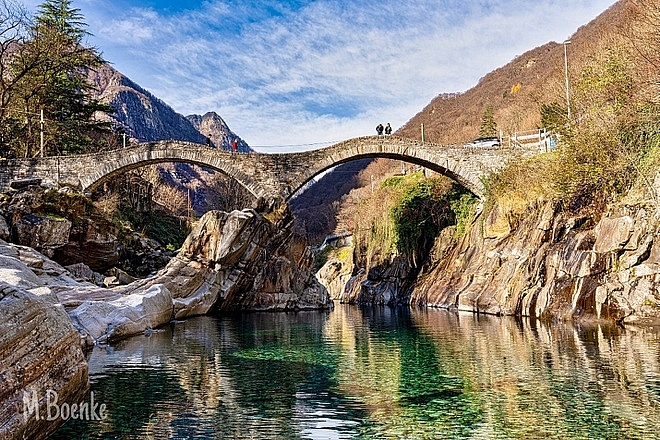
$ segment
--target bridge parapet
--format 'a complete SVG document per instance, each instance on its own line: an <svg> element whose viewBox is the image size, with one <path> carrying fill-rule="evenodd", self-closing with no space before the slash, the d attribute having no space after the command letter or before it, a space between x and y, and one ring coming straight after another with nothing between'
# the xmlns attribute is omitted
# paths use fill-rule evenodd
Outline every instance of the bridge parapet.
<svg viewBox="0 0 660 440"><path fill-rule="evenodd" d="M0 162L0 188L5 191L13 179L40 177L44 183L60 186L64 185L76 187L82 190L90 190L126 171L149 164L169 162L182 162L208 167L221 172L237 180L257 197L280 197L287 200L299 189L315 176L330 168L355 159L383 157L400 160L423 166L453 178L478 196L483 197L482 176L501 168L514 156L528 156L539 152L520 149L497 148L492 149L437 145L393 136L368 136L347 140L325 148L303 152L275 154L255 153L235 153L181 141L166 141L147 143L124 149L85 155L52 157L40 159L17 159Z"/></svg>

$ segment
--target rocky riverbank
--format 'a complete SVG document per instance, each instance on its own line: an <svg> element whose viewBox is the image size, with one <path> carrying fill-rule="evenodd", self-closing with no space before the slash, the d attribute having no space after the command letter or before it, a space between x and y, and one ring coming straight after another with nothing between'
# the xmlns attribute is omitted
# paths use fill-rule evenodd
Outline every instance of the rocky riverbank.
<svg viewBox="0 0 660 440"><path fill-rule="evenodd" d="M212 211L202 217L176 256L154 276L122 286L104 288L76 275L33 248L0 241L0 369L3 386L0 390L0 439L45 438L62 420L45 420L24 416L24 392L35 392L37 397L32 409L46 415L47 390L57 391L60 403L72 404L81 400L88 387L87 369L82 350L83 346L114 341L133 335L151 331L174 320L216 311L330 309L333 304L324 288L312 274L313 257L305 241L292 232L293 218L287 206L281 206L262 213L250 209L228 213Z"/></svg>
<svg viewBox="0 0 660 440"><path fill-rule="evenodd" d="M419 278L407 288L406 267L396 256L376 267L361 269L353 266L352 261L330 260L319 273L319 278L335 299L348 303L394 304L404 303L416 306L438 307L499 315L520 315L554 320L603 319L626 323L652 323L660 321L660 219L660 208L650 201L625 199L597 217L591 214L574 215L560 210L556 203L540 201L519 216L496 206L474 220L471 230L459 241L452 239L453 230L449 227L439 236ZM397 283L405 287L396 292Z"/></svg>

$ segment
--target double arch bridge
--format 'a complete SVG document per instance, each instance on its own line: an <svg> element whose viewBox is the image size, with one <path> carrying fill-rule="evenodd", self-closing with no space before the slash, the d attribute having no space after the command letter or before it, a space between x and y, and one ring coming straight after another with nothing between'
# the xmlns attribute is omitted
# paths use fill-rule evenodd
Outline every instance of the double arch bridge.
<svg viewBox="0 0 660 440"><path fill-rule="evenodd" d="M223 173L235 179L256 197L289 199L309 181L320 173L339 164L362 158L385 158L396 159L421 166L450 177L479 197L483 198L484 190L481 178L490 172L500 169L512 158L518 156L530 156L539 152L538 148L525 149L517 148L484 148L461 146L445 146L392 136L366 136L343 141L328 147L310 151L274 154L258 153L237 153L181 141L164 141L145 143L123 149L92 154L25 159L13 159L0 161L0 190L8 190L12 181L29 178L40 178L44 184L75 187L87 192L127 171L144 165L171 162L180 162L204 166Z"/></svg>

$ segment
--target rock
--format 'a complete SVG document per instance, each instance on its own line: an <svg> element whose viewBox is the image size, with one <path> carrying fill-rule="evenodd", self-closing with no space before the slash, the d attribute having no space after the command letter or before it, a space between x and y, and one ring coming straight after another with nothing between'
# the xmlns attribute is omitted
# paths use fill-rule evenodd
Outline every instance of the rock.
<svg viewBox="0 0 660 440"><path fill-rule="evenodd" d="M636 221L629 216L603 217L594 229L587 226L594 221L586 216L567 218L560 212L556 213L546 203L530 207L525 215L519 217L515 229L486 227L502 222L496 219L510 216L496 206L487 217L483 228L473 228L461 243L447 247L447 251L428 264L434 269L417 281L410 303L487 313L544 317L550 319L601 319L620 320L629 315L642 313L640 306L654 291L660 296L654 277L660 278L655 266L646 260L653 252L651 246L653 234L632 233L637 230L652 231L658 228L643 224L649 216L642 216Z"/></svg>
<svg viewBox="0 0 660 440"><path fill-rule="evenodd" d="M131 294L112 301L86 301L70 313L74 326L96 343L105 343L125 338L129 336L142 333L146 330L154 329L171 321L172 317L172 297L168 289L161 285L154 285L144 292Z"/></svg>
<svg viewBox="0 0 660 440"><path fill-rule="evenodd" d="M328 260L320 270L315 275L319 281L328 291L330 296L333 300L337 300L341 302L349 302L349 298L345 298L346 289L346 285L352 276L353 266L352 258L348 261L342 261L334 259ZM352 256L352 252L349 254Z"/></svg>
<svg viewBox="0 0 660 440"><path fill-rule="evenodd" d="M501 211L499 205L493 208L489 213L484 222L484 238L499 239L505 237L511 233L512 229L510 222L505 213Z"/></svg>
<svg viewBox="0 0 660 440"><path fill-rule="evenodd" d="M200 219L175 258L161 271L149 280L133 283L127 291L131 292L161 283L174 294L174 318L179 319L207 313L214 308L220 310L291 310L332 308L332 303L326 290L312 275L313 255L302 238L292 232L293 219L287 207L282 207L269 215L270 220L253 210L234 211L230 213L210 210Z"/></svg>
<svg viewBox="0 0 660 440"><path fill-rule="evenodd" d="M18 244L28 246L40 251L45 255L50 257L53 256L56 248L61 247L67 244L69 240L69 235L72 224L69 220L62 218L46 217L30 214L23 217L13 225L15 236Z"/></svg>
<svg viewBox="0 0 660 440"><path fill-rule="evenodd" d="M86 219L79 225L73 228L66 243L55 251L54 258L64 265L70 265L78 263L84 263L96 272L103 272L112 267L118 264L119 259L118 246L119 243L117 238L108 228L110 226L90 219Z"/></svg>
<svg viewBox="0 0 660 440"><path fill-rule="evenodd" d="M64 403L71 404L83 401L88 389L88 369L80 343L80 336L61 307L52 306L42 299L24 290L0 281L0 384L0 439L44 439L62 423L61 419L47 421L46 396L49 390L56 393L60 405ZM30 411L30 403L38 401L38 409ZM38 410L40 418L35 417Z"/></svg>
<svg viewBox="0 0 660 440"><path fill-rule="evenodd" d="M5 241L10 239L10 231L7 223L4 217L5 216L0 215L0 240L4 240Z"/></svg>
<svg viewBox="0 0 660 440"><path fill-rule="evenodd" d="M107 272L109 276L106 280L111 279L111 285L127 285L132 283L137 280L124 271L118 268L113 268ZM110 283L106 284L105 280L103 284L110 285Z"/></svg>
<svg viewBox="0 0 660 440"><path fill-rule="evenodd" d="M26 188L30 186L38 186L41 184L42 180L41 178L27 178L25 179L18 179L11 182L10 183L10 187L13 189L21 189Z"/></svg>
<svg viewBox="0 0 660 440"><path fill-rule="evenodd" d="M8 256L0 255L0 280L5 283L12 286L23 289L31 289L44 286L44 282L38 278L36 274L23 262L16 258Z"/></svg>
<svg viewBox="0 0 660 440"><path fill-rule="evenodd" d="M598 253L604 253L618 251L622 250L631 237L634 230L633 227L634 222L632 218L627 216L616 218L604 218L599 222L594 231L597 238L593 249Z"/></svg>
<svg viewBox="0 0 660 440"><path fill-rule="evenodd" d="M83 263L77 263L72 265L67 266L63 267L70 272L72 277L77 281L84 281L92 283L96 285L103 285L104 278L103 275L93 271L90 267Z"/></svg>

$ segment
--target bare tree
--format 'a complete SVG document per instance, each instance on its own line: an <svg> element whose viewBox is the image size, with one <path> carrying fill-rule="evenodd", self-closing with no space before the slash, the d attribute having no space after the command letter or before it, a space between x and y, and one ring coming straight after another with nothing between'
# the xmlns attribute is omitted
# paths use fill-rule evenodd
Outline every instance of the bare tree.
<svg viewBox="0 0 660 440"><path fill-rule="evenodd" d="M243 209L252 205L254 197L249 191L234 179L217 173L212 184L212 188L215 195L213 202L209 204L211 208L225 211L227 212L238 209Z"/></svg>
<svg viewBox="0 0 660 440"><path fill-rule="evenodd" d="M7 120L9 112L10 103L14 95L14 91L17 85L22 79L34 66L30 65L25 65L18 69L12 61L17 55L26 40L30 24L27 11L22 5L11 0L0 0L0 131L0 150L9 142L10 125Z"/></svg>

